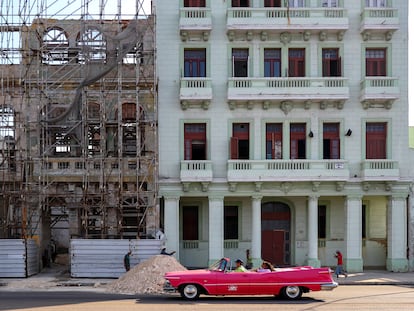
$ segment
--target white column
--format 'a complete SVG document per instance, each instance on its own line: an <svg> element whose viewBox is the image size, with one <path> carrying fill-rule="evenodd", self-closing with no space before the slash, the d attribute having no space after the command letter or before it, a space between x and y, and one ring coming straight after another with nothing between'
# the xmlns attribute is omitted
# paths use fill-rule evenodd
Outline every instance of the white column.
<svg viewBox="0 0 414 311"><path fill-rule="evenodd" d="M165 244L167 251L176 251L175 257L179 258L179 226L180 228L179 219L179 197L173 196L164 196L165 209L164 207L165 213L165 218L164 222L165 226L164 231L166 239Z"/></svg>
<svg viewBox="0 0 414 311"><path fill-rule="evenodd" d="M395 272L404 272L408 271L407 248L407 203L405 195L397 196L399 195L394 195L389 198L388 207L388 233L387 231L388 238L387 245L388 247L387 270Z"/></svg>
<svg viewBox="0 0 414 311"><path fill-rule="evenodd" d="M359 195L351 195L347 197L345 209L345 218L346 216L345 225L346 225L345 232L345 253L344 258L345 267L348 272L363 272L362 245L362 197Z"/></svg>
<svg viewBox="0 0 414 311"><path fill-rule="evenodd" d="M251 250L251 256L253 260L253 265L257 267L261 260L261 231L262 233L261 226L261 204L262 196L252 196L252 227Z"/></svg>
<svg viewBox="0 0 414 311"><path fill-rule="evenodd" d="M318 196L314 195L308 197L308 265L316 267L320 267L320 262L318 259Z"/></svg>
<svg viewBox="0 0 414 311"><path fill-rule="evenodd" d="M411 190L408 202L408 216L407 214L408 219L407 224L408 222L408 246L409 254L408 252L409 266L409 271L414 271L414 196L413 189L411 189Z"/></svg>
<svg viewBox="0 0 414 311"><path fill-rule="evenodd" d="M224 199L223 197L209 197L209 263L214 262L222 258L224 254Z"/></svg>

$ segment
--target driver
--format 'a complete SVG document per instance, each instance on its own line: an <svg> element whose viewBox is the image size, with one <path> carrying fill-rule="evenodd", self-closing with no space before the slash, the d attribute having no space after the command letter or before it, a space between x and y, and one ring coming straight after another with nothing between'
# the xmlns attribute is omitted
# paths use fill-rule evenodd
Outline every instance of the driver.
<svg viewBox="0 0 414 311"><path fill-rule="evenodd" d="M236 267L234 271L235 272L247 272L248 270L244 267L243 262L241 259L238 259L234 262L236 263Z"/></svg>

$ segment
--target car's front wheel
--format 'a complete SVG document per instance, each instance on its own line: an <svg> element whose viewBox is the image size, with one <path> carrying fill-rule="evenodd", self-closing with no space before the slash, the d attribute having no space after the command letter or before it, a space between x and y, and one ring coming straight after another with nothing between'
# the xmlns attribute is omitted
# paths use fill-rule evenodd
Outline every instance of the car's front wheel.
<svg viewBox="0 0 414 311"><path fill-rule="evenodd" d="M199 295L200 295L200 291L198 286L194 284L187 284L183 286L182 286L180 290L181 297L188 300L193 300L198 299Z"/></svg>
<svg viewBox="0 0 414 311"><path fill-rule="evenodd" d="M299 299L302 295L302 289L298 286L287 286L282 289L281 293L285 298L293 300L295 299Z"/></svg>

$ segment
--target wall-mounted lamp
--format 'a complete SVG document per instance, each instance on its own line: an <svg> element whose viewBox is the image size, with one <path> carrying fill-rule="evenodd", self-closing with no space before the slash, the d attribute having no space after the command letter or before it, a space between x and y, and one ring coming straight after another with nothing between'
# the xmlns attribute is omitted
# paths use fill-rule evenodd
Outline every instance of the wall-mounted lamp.
<svg viewBox="0 0 414 311"><path fill-rule="evenodd" d="M310 138L314 137L314 135L312 131L310 131L308 135Z"/></svg>
<svg viewBox="0 0 414 311"><path fill-rule="evenodd" d="M349 128L345 135L347 136L351 136L352 134L352 130L350 129Z"/></svg>

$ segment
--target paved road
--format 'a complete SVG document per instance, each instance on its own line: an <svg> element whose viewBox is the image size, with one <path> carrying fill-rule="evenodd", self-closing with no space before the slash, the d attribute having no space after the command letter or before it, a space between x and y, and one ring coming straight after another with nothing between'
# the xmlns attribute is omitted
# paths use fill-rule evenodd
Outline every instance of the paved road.
<svg viewBox="0 0 414 311"><path fill-rule="evenodd" d="M314 292L305 294L300 301L289 301L267 297L215 297L201 296L199 300L195 302L184 301L177 296L158 296L120 295L86 290L78 291L71 290L47 291L0 291L0 310L61 311L115 311L119 310L126 311L134 310L157 311L185 311L190 310L205 311L224 311L231 310L238 311L247 310L251 311L262 310L302 310L306 311L345 310L365 310L386 311L393 310L404 311L413 310L414 302L414 286L407 286L383 285L377 286L349 285L340 287L331 292Z"/></svg>

